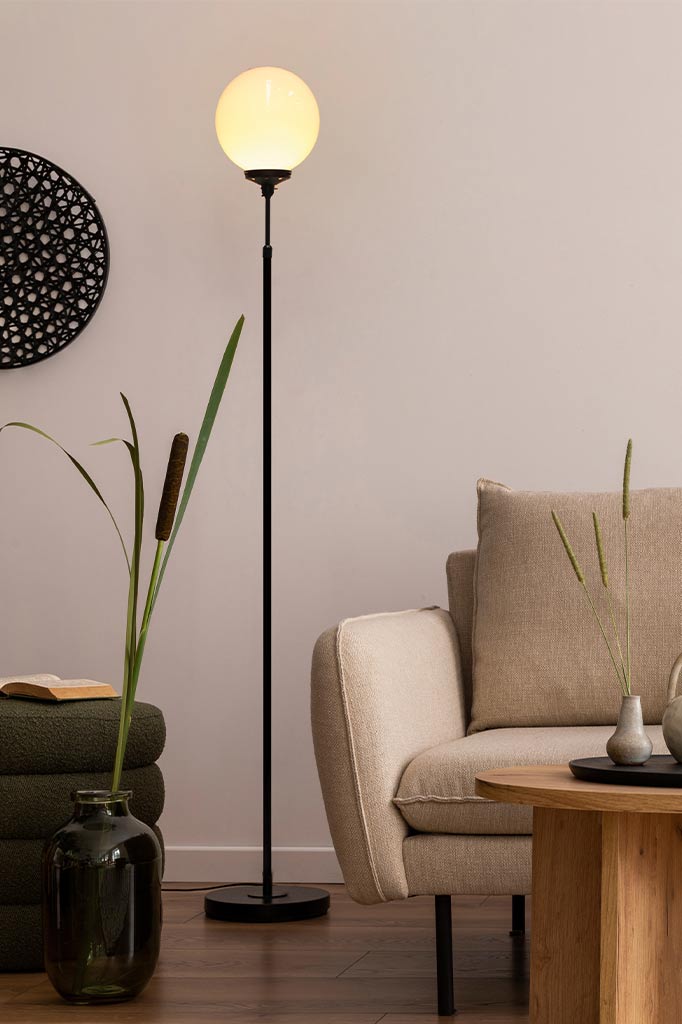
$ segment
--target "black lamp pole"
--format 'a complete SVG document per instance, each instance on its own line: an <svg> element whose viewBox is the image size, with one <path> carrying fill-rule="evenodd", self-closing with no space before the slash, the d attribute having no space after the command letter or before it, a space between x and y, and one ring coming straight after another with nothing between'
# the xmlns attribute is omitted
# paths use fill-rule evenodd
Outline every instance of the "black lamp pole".
<svg viewBox="0 0 682 1024"><path fill-rule="evenodd" d="M263 752L263 856L262 885L235 885L211 892L205 899L205 912L208 917L234 921L255 922L273 922L305 919L324 915L330 907L330 896L325 890L306 887L273 887L272 856L272 511L272 439L271 300L272 247L270 243L270 204L277 185L291 177L290 170L257 170L245 172L246 178L260 186L265 202L265 239L262 252L263 262Z"/></svg>

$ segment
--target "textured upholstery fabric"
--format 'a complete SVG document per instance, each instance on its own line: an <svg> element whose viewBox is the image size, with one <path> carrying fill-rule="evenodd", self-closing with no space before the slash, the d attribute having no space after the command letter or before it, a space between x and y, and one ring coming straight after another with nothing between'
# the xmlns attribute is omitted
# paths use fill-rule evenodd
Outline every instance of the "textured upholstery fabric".
<svg viewBox="0 0 682 1024"><path fill-rule="evenodd" d="M105 789L110 786L121 702L104 700L72 702L60 704L0 698L0 971L41 971L43 966L40 896L40 863L45 840L72 816L71 794L77 789ZM154 761L161 755L165 740L165 726L162 712L151 704L137 703L133 715L122 787L133 791L131 812L154 827L162 812L164 801L163 776ZM155 828L163 851L161 831Z"/></svg>
<svg viewBox="0 0 682 1024"><path fill-rule="evenodd" d="M474 598L474 581L476 558L476 550L450 553L447 560L446 568L449 608L456 630L460 647L462 680L464 689L467 724L471 717L472 687L472 641Z"/></svg>
<svg viewBox="0 0 682 1024"><path fill-rule="evenodd" d="M393 801L403 770L420 750L464 735L466 723L457 638L449 614L437 608L349 619L322 634L315 647L312 669L312 719L315 753L327 815L335 847L349 891L358 902L369 903L405 897L409 894L401 850L408 828Z"/></svg>
<svg viewBox="0 0 682 1024"><path fill-rule="evenodd" d="M20 839L0 840L0 905L26 905L38 903L41 898L41 864L42 854L45 847L45 840L41 839L24 840ZM164 853L164 844L162 835L158 826L153 826L155 832Z"/></svg>
<svg viewBox="0 0 682 1024"><path fill-rule="evenodd" d="M46 775L0 775L0 839L43 839L48 837L71 817L72 806L71 795L76 789L108 789L111 782L111 771L104 773L82 773ZM134 815L149 825L155 824L161 816L164 803L164 788L163 777L158 766L154 764L142 768L132 769L122 774L122 788L133 790L130 808Z"/></svg>
<svg viewBox="0 0 682 1024"><path fill-rule="evenodd" d="M607 740L613 731L613 726L581 727L515 728L491 730L441 744L419 754L408 766L403 774L395 801L408 824L418 832L434 833L524 835L532 832L532 807L490 801L475 795L475 777L478 772L494 768L536 764L565 764L574 757L603 756ZM648 726L647 731L654 745L654 753L667 753L660 726Z"/></svg>
<svg viewBox="0 0 682 1024"><path fill-rule="evenodd" d="M551 520L551 508L557 509L598 604L606 614L596 555L591 514L593 509L600 515L617 621L624 621L624 590L623 527L619 494L560 494L514 491L489 481L479 481L478 533L473 644L473 694L471 732L500 727L614 724L621 700L618 685L606 648ZM641 696L645 722L660 722L664 710L667 680L673 662L682 649L682 587L679 580L682 561L682 490L645 490L632 492L630 524L633 688Z"/></svg>
<svg viewBox="0 0 682 1024"><path fill-rule="evenodd" d="M504 895L527 894L531 893L531 859L532 839L528 836L466 836L444 835L411 835L404 841L403 850L406 876L410 895Z"/></svg>
<svg viewBox="0 0 682 1024"><path fill-rule="evenodd" d="M0 905L37 904L41 898L41 859L45 841L41 839L17 840L0 840Z"/></svg>
<svg viewBox="0 0 682 1024"><path fill-rule="evenodd" d="M114 760L120 711L120 700L94 700L58 703L33 701L15 698L0 698L0 774L46 774L85 771L97 772L110 770ZM139 702L135 705L126 754L126 767L135 768L155 763L163 751L166 733L162 712L152 705Z"/></svg>
<svg viewBox="0 0 682 1024"><path fill-rule="evenodd" d="M31 905L0 905L0 972L43 971L43 961L41 907L39 903ZM0 1017L4 1016L0 1009Z"/></svg>

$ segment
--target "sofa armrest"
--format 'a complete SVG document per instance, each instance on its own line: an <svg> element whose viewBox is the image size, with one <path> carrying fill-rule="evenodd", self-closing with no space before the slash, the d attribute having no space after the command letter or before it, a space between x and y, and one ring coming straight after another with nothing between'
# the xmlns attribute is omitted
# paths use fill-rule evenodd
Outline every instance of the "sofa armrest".
<svg viewBox="0 0 682 1024"><path fill-rule="evenodd" d="M408 892L401 847L409 829L393 801L405 766L423 749L466 735L466 719L458 642L450 615L439 608L349 618L321 635L314 649L312 671L312 722L316 761L332 838L349 892L360 903L373 903L407 897Z"/></svg>

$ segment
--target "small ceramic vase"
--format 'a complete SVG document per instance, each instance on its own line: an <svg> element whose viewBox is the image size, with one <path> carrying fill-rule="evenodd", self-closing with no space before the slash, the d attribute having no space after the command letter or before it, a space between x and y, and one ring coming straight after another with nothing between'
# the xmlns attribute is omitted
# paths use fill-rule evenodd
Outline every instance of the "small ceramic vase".
<svg viewBox="0 0 682 1024"><path fill-rule="evenodd" d="M671 754L678 762L682 762L682 697L677 697L677 690L679 678L682 673L682 654L675 661L670 675L667 699L667 707L662 718L662 729L665 742Z"/></svg>
<svg viewBox="0 0 682 1024"><path fill-rule="evenodd" d="M639 695L623 696L616 730L608 741L606 746L607 754L616 765L631 766L642 765L650 758L653 747L652 743L644 729L641 705Z"/></svg>

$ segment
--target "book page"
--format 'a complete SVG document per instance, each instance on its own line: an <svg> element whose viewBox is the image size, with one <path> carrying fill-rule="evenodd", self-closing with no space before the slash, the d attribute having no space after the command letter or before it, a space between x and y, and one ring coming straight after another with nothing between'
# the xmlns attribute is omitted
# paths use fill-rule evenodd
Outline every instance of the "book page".
<svg viewBox="0 0 682 1024"><path fill-rule="evenodd" d="M46 672L41 674L27 675L16 675L5 677L0 677L0 688L7 684L18 682L51 687L61 683L60 677Z"/></svg>
<svg viewBox="0 0 682 1024"><path fill-rule="evenodd" d="M90 688L97 687L111 689L109 684L87 679L57 679L57 681L50 681L44 684L51 690L63 688L73 688L86 687ZM27 679L26 681L37 682L37 679L31 680Z"/></svg>

